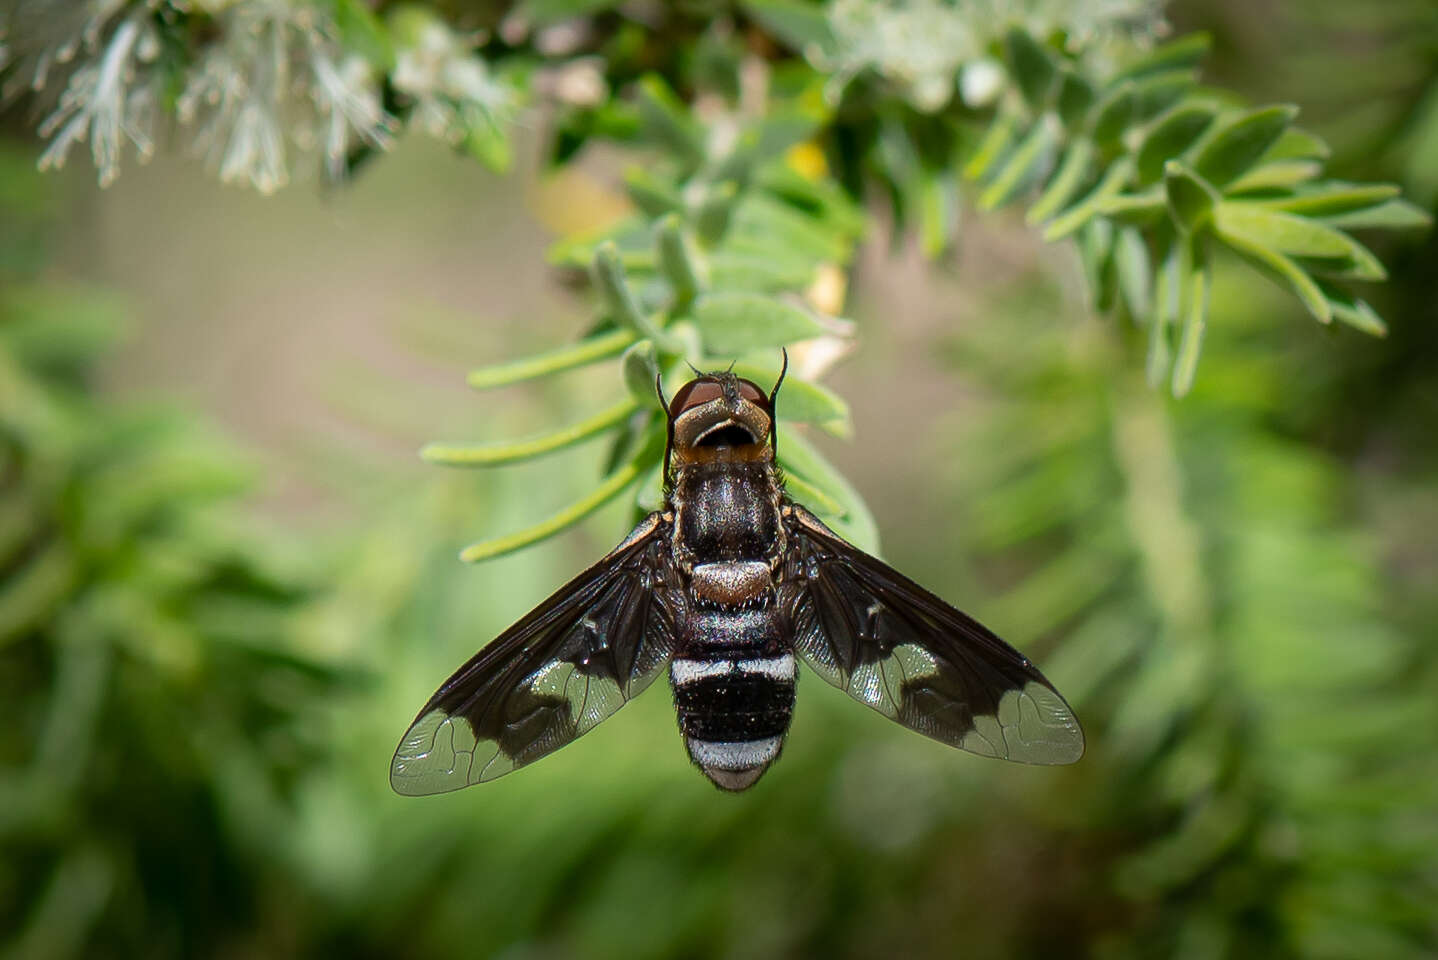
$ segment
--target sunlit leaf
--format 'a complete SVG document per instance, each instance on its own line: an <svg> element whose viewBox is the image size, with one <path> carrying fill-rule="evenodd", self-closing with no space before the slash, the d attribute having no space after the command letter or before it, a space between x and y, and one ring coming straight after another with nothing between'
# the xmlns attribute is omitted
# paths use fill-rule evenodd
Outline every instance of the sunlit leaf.
<svg viewBox="0 0 1438 960"><path fill-rule="evenodd" d="M984 181L991 175L1000 159L1009 152L1018 133L1019 118L1012 112L1000 111L994 118L975 151L963 168L964 178L971 180Z"/></svg>
<svg viewBox="0 0 1438 960"><path fill-rule="evenodd" d="M1073 142L1064 153L1057 169L1040 195L1026 214L1026 221L1033 226L1052 216L1070 202L1091 171L1095 153L1092 141L1084 137Z"/></svg>
<svg viewBox="0 0 1438 960"><path fill-rule="evenodd" d="M553 374L603 360L618 355L638 338L632 330L619 330L594 336L565 347L529 358L474 370L467 377L469 385L477 389L490 389Z"/></svg>
<svg viewBox="0 0 1438 960"><path fill-rule="evenodd" d="M1111 164L1098 184L1082 199L1048 223L1043 234L1045 241L1052 242L1077 230L1098 213L1098 208L1108 199L1118 194L1132 175L1132 162L1125 157Z"/></svg>
<svg viewBox="0 0 1438 960"><path fill-rule="evenodd" d="M1051 160L1058 133L1050 117L1042 117L1005 159L989 184L980 194L979 203L981 208L988 210L996 209L1012 201L1022 192L1036 183Z"/></svg>
<svg viewBox="0 0 1438 960"><path fill-rule="evenodd" d="M543 541L572 526L614 499L648 473L662 455L662 447L652 442L625 465L614 471L587 495L543 521L528 528L506 535L474 543L464 548L459 554L461 561L475 563L505 555Z"/></svg>
<svg viewBox="0 0 1438 960"><path fill-rule="evenodd" d="M567 428L527 440L477 445L463 445L434 443L426 445L421 451L421 457L429 462L451 466L495 466L527 460L575 445L607 431L623 421L639 408L635 399L627 399ZM653 393L651 380L650 398Z"/></svg>

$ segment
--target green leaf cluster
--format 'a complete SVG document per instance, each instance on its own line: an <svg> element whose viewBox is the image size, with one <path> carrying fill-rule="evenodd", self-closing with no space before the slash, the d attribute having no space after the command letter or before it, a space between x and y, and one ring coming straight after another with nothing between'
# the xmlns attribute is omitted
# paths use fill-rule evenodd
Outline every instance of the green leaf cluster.
<svg viewBox="0 0 1438 960"><path fill-rule="evenodd" d="M820 323L799 299L824 268L846 268L862 224L852 200L876 180L886 190L897 229L914 232L922 250L935 257L955 244L965 183L982 211L1029 201L1027 218L1048 240L1073 239L1097 310L1123 312L1146 332L1148 382L1182 396L1193 387L1208 326L1214 258L1235 252L1290 288L1322 322L1337 319L1371 334L1385 331L1376 311L1342 284L1383 279L1382 265L1349 230L1425 226L1428 218L1389 187L1323 179L1324 143L1293 125L1293 107L1244 108L1229 94L1199 85L1197 68L1209 45L1204 35L1187 36L1134 57L1118 69L1063 33L1043 35L1030 26L972 31L995 39L986 51L1003 78L992 107L969 105L952 93L937 106L915 104L911 88L889 86L881 65L835 85L826 65L843 60L842 37L832 30L822 5L756 2L742 8L755 26L803 58L759 63L719 24L695 36L696 58L655 71L650 39L624 28L601 39L607 78L618 97L562 113L554 157L564 162L593 139L614 140L654 161L629 169L623 183L634 214L597 234L565 238L553 250L556 265L589 273L601 298L601 320L584 341L548 356L475 372L472 384L494 385L627 352L620 367L633 409L620 402L580 424L531 441L491 448L437 447L427 453L447 463L489 463L533 455L607 432L614 448L605 482L594 494L525 533L475 546L471 559L522 546L565 526L633 486L639 505L658 503L657 416L649 385L661 371L668 382L684 376L681 361L772 374L774 348L821 334ZM803 379L788 391L786 415L844 434L848 417L840 399ZM849 509L836 499L837 477L807 477L790 465L795 488L841 526ZM744 70L763 77L763 102L743 101ZM677 29L696 28L676 13Z"/></svg>
<svg viewBox="0 0 1438 960"><path fill-rule="evenodd" d="M1090 781L1065 797L1091 829L1097 816L1125 838L1121 844L1085 850L1082 884L1111 888L1120 902L1103 922L1116 957L1199 950L1214 956L1421 956L1432 936L1425 905L1435 894L1425 849L1435 832L1433 754L1424 745L1438 721L1420 664L1433 662L1428 645L1383 613L1392 596L1371 536L1346 508L1354 485L1343 464L1276 426L1300 402L1285 385L1280 352L1249 330L1214 331L1213 364L1231 374L1199 385L1182 405L1166 404L1134 373L1129 356L1091 322L1079 338L1055 331L1048 319L1059 297L1040 290L1007 298L987 312L1005 317L956 337L950 351L959 372L980 386L987 415L955 426L943 459L964 466L950 477L955 531L986 569L1008 570L1008 587L989 607L993 623L1057 643L1045 664L1090 725L1105 730L1085 759ZM1214 302L1244 313L1264 292L1229 269Z"/></svg>
<svg viewBox="0 0 1438 960"><path fill-rule="evenodd" d="M1400 198L1396 186L1355 184L1321 178L1328 147L1316 137L1292 125L1297 107L1246 108L1198 83L1196 66L1207 45L1203 36L1186 37L1158 48L1100 84L1090 83L1077 60L1014 29L1005 40L1005 62L1020 94L1002 105L963 172L980 186L979 205L993 209L1038 191L1026 217L1051 240L1074 236L1096 310L1121 309L1149 331L1148 374L1151 384L1167 382L1177 396L1191 389L1207 322L1212 257L1221 249L1236 253L1291 290L1321 323L1339 320L1372 335L1386 330L1373 308L1340 286L1342 281L1378 281L1386 276L1376 257L1347 230L1426 227L1428 215Z"/></svg>
<svg viewBox="0 0 1438 960"><path fill-rule="evenodd" d="M579 343L547 354L476 370L470 383L486 389L619 357L617 391L590 418L544 435L506 444L434 444L424 454L439 463L474 466L513 463L606 435L611 447L600 487L530 530L473 546L467 558L493 556L546 537L627 492L639 508L658 501L659 415L647 383L681 380L687 367L735 366L758 379L776 375L780 348L845 337L841 292L863 224L858 200L884 193L898 237L913 236L924 253L937 257L955 246L965 199L985 212L1027 202L1027 220L1049 240L1072 239L1097 310L1124 314L1147 332L1147 379L1181 396L1193 388L1207 331L1214 259L1236 254L1293 292L1316 318L1380 335L1386 328L1375 309L1347 285L1382 280L1385 268L1353 232L1426 226L1429 218L1390 187L1327 178L1323 141L1293 125L1296 107L1251 108L1198 80L1207 39L1193 34L1153 48L1146 40L1158 14L1141 8L1133 18L1056 5L996 19L987 5L774 0L667 6L643 12L596 0L551 0L479 7L460 16L442 6L326 0L299 15L285 7L281 37L308 36L303 55L354 56L374 71L353 95L380 87L383 112L347 134L346 172L353 172L388 141L392 126L415 122L499 171L514 157L512 119L520 102L545 101L553 132L543 147L553 163L568 163L598 141L619 144L632 164L622 177L632 214L598 232L562 238L551 254L555 266L588 275L597 295L596 321ZM192 74L241 33L255 0L157 16L151 26L179 74ZM780 405L785 417L842 436L849 432L846 403L816 381L838 350L795 349L797 372ZM811 475L789 462L795 492L847 532L872 545L868 514L830 470ZM331 110L331 127L357 120Z"/></svg>
<svg viewBox="0 0 1438 960"><path fill-rule="evenodd" d="M790 424L809 424L840 437L851 433L847 402L802 373L804 353L822 341L838 346L850 335L850 324L829 314L803 294L847 265L864 224L852 202L836 186L801 174L786 158L786 152L809 136L825 118L813 89L804 89L755 124L735 123L730 148L708 157L697 123L658 77L650 75L638 83L639 141L671 152L665 164L630 170L625 185L636 212L600 232L561 240L551 256L559 267L586 271L597 297L597 322L583 340L545 355L473 371L468 382L479 389L499 387L616 358L626 394L579 423L537 438L486 445L432 444L422 451L427 460L457 467L519 462L607 434L611 445L603 481L590 494L532 528L467 547L461 557L472 562L506 553L553 535L627 492L640 512L656 508L661 500L665 415L659 404L659 390L671 391L691 377L690 369L727 369L766 385L778 380L784 349L796 360L779 396L779 458L793 495L861 543L876 544L872 519L852 489Z"/></svg>

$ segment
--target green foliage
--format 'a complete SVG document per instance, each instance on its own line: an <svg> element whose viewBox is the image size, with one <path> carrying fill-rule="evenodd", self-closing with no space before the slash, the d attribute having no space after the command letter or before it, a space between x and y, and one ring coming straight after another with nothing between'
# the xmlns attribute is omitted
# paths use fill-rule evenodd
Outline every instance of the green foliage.
<svg viewBox="0 0 1438 960"><path fill-rule="evenodd" d="M1078 801L1122 827L1126 842L1087 861L1090 876L1105 876L1124 901L1136 905L1110 955L1313 956L1418 957L1431 948L1429 852L1435 831L1431 738L1438 716L1413 668L1433 657L1384 617L1383 575L1370 541L1345 505L1353 493L1343 465L1271 425L1296 403L1271 336L1227 328L1209 350L1228 376L1200 384L1181 406L1168 405L1136 383L1127 354L1090 323L1078 338L1058 335L1047 319L1057 304L1042 290L994 306L1005 319L953 341L953 355L964 374L982 384L988 403L948 450L959 533L990 569L1020 568L1017 584L995 602L995 618L1027 634L1063 638L1049 665L1088 722L1105 728L1087 760L1097 766ZM1214 294L1215 309L1236 310L1261 293L1232 273Z"/></svg>
<svg viewBox="0 0 1438 960"><path fill-rule="evenodd" d="M398 4L380 16L349 0L312 6L231 4L211 13L145 15L138 4L100 7L88 29L102 63L127 63L132 93L108 89L105 70L74 71L68 96L46 125L60 131L45 158L55 164L89 130L104 180L115 174L121 129L145 152L151 138L128 103L146 97L144 39L158 34L189 76L173 106L187 120L220 69L245 71L244 56L261 57L244 83L266 97L267 123L281 125L286 63L299 61L318 124L327 125L326 168L334 175L387 144L398 122L414 123L500 170L511 162L509 119L518 103L542 93L557 113L553 159L566 162L594 140L616 140L652 159L625 175L632 215L598 233L563 238L553 251L556 265L588 271L601 300L593 333L570 349L474 372L473 386L494 387L624 354L619 378L637 404L530 441L485 449L438 443L425 453L436 462L470 466L518 461L608 433L611 468L597 489L536 527L467 549L467 558L494 556L557 532L618 496L654 503L661 416L644 384L732 361L765 374L777 370L777 347L794 347L796 405L780 404L783 416L847 434L847 411L814 383L837 354L842 294L825 277L845 274L864 223L853 200L875 181L887 190L897 227L914 228L922 250L937 257L956 241L961 183L971 183L982 211L1031 200L1027 219L1049 240L1074 239L1096 310L1123 313L1148 330L1148 380L1182 395L1194 386L1208 318L1208 288L1214 255L1232 251L1286 287L1324 324L1336 319L1372 335L1386 330L1376 311L1342 284L1383 279L1382 264L1346 230L1428 225L1427 215L1386 189L1323 179L1324 142L1293 125L1297 107L1248 108L1197 81L1207 39L1198 34L1153 47L1158 14L1142 3L1126 14L1084 4L1039 4L1022 20L925 0L893 5L857 0L815 4L768 1L660 11L657 23L631 19L612 3L544 1L482 12L497 32L466 39L425 6ZM220 172L271 190L286 178L279 141L262 150L237 120ZM837 475L809 475L785 463L821 514L842 503ZM859 505L825 516L851 536L869 536L866 512ZM268 64L251 46L268 34L281 64ZM344 73L338 66L351 54L368 67ZM674 56L680 37L696 55ZM222 102L213 129L230 122Z"/></svg>
<svg viewBox="0 0 1438 960"><path fill-rule="evenodd" d="M0 928L7 957L79 956L98 943L120 953L178 957L206 951L221 939L247 940L264 906L258 891L239 878L259 853L280 854L292 820L295 784L326 755L317 704L346 687L341 674L297 645L293 621L318 592L269 551L255 548L219 508L247 485L247 470L196 425L172 414L121 412L96 399L91 385L96 359L114 339L118 311L105 297L58 289L7 259L0 303L0 692L0 890ZM35 177L5 154L6 179L36 187Z"/></svg>
<svg viewBox="0 0 1438 960"><path fill-rule="evenodd" d="M1432 271L1435 241L1377 235L1393 284L1360 298L1346 286L1386 272L1353 231L1423 228L1429 216L1371 177L1431 181L1431 10L1406 0L1319 13L1400 24L1388 41L1428 71L1370 111L1408 118L1373 139L1297 129L1290 106L1251 108L1196 80L1202 37L1149 48L1144 30L1092 19L1103 4L1026 4L1022 29L939 2L781 1L639 7L586 0L467 7L450 27L436 6L339 2L269 5L274 20L253 24L254 4L110 4L75 67L122 49L137 105L164 70L175 108L213 55L241 55L251 26L284 48L299 100L272 89L255 105L331 121L307 67L355 52L370 69L354 74L385 110L344 129L335 176L351 172L405 121L498 168L515 156L506 119L524 99L551 98L556 164L603 140L636 165L621 176L630 214L554 246L555 267L593 287L592 325L577 343L473 372L479 390L572 373L587 395L570 426L506 444L430 444L425 459L461 468L549 458L581 470L454 472L365 519L331 554L299 562L233 520L247 471L187 419L123 410L92 382L118 312L107 297L74 291L48 262L46 184L0 170L0 701L0 949L21 958L91 954L321 956L1187 956L1424 957L1435 951L1434 578ZM660 501L658 379L671 392L694 362L770 383L789 349L779 446L791 493L868 546L878 538L864 502L803 431L850 432L849 403L819 380L853 335L842 296L876 184L901 237L936 257L958 244L960 208L1023 206L1027 222L1074 244L1095 306L1133 323L1080 319L1044 278L967 313L930 359L965 386L962 409L924 406L938 450L886 451L892 490L925 489L943 508L885 528L906 568L1031 651L1081 711L1093 747L1082 765L1062 771L999 770L890 729L825 686L806 682L785 761L750 794L720 798L684 765L667 700L657 691L526 776L426 804L389 796L382 772L394 735L439 677L574 570L581 558L556 542L465 571L449 532L524 517L538 486L577 501L540 525L465 550L475 560L539 542L596 511L610 533ZM270 190L284 180L262 155L216 151L222 175ZM1297 305L1370 334L1392 333L1380 342L1272 319ZM181 135L214 121L229 134L236 116L198 106ZM1336 87L1328 63L1317 86L1272 98L1303 103ZM1383 56L1342 76L1386 83ZM17 40L9 80L35 68ZM1335 144L1341 177L1327 176L1324 140ZM861 320L878 340L889 305ZM927 481L909 459L949 465ZM598 466L597 487L571 477Z"/></svg>
<svg viewBox="0 0 1438 960"><path fill-rule="evenodd" d="M553 256L558 264L590 269L602 296L600 329L625 328L657 348L651 370L630 354L622 367L631 393L644 409L655 372L679 373L679 359L702 368L824 334L820 319L784 300L812 287L818 269L847 266L860 221L841 199L875 177L887 187L898 226L915 225L922 250L937 256L956 240L958 183L975 183L977 206L988 211L1032 197L1028 218L1050 240L1074 238L1096 310L1122 313L1147 330L1147 376L1181 396L1193 387L1207 327L1212 263L1219 251L1236 253L1290 289L1324 324L1336 319L1372 335L1386 331L1375 310L1340 284L1384 279L1379 260L1345 230L1428 224L1427 214L1397 198L1396 189L1321 179L1326 148L1318 138L1293 126L1296 107L1245 108L1198 83L1196 69L1207 48L1206 37L1186 37L1135 55L1132 39L1117 69L1076 34L1042 34L1030 24L985 35L959 11L910 10L917 23L970 30L974 47L945 61L946 90L906 72L901 57L875 53L835 96L832 71L854 48L803 5L755 3L745 9L809 63L780 62L766 69L767 98L757 114L737 97L743 55L716 40L705 70L636 78L632 123L619 128L621 141L656 150L662 162L626 178L636 214L602 234L561 240ZM636 492L637 502L655 503L653 464L634 460L624 467L626 485L608 480L597 494L528 532L497 541L505 549L528 543L585 514L647 472L649 493ZM965 72L987 65L1002 78L986 105L955 96ZM614 444L644 451L660 428L657 410L646 425L616 432ZM669 84L713 98L702 121ZM577 133L563 145L566 158L603 125L571 120ZM833 491L837 478L795 475L803 486ZM609 82L622 91L625 72L611 67ZM498 373L480 370L474 379L494 383ZM590 114L630 108L604 103ZM620 277L621 268L634 277L636 293ZM732 270L744 258L756 272ZM842 416L826 422L846 433ZM489 544L468 555L492 555Z"/></svg>
<svg viewBox="0 0 1438 960"><path fill-rule="evenodd" d="M1041 190L1029 216L1051 241L1075 234L1095 307L1104 312L1120 305L1137 322L1152 329L1147 367L1153 385L1169 378L1176 396L1192 387L1206 314L1205 288L1214 247L1227 247L1290 288L1321 323L1337 318L1371 334L1384 331L1371 307L1335 285L1334 280L1382 280L1383 270L1369 250L1340 229L1430 222L1420 209L1393 199L1397 188L1359 187L1320 178L1327 149L1317 137L1291 126L1298 109L1287 105L1245 110L1199 86L1193 68L1205 46L1199 38L1186 38L1157 49L1098 85L1083 78L1083 61L1014 31L1006 41L1006 61L1021 96L1000 111L964 172L983 187L980 204L991 209L1021 198L1026 186ZM1179 304L1133 295L1161 284ZM1065 98L1056 78L1062 75L1081 93ZM1352 213L1335 224L1328 217L1349 203ZM1120 274L1147 278L1138 284L1121 282ZM1330 209L1316 197L1335 197Z"/></svg>

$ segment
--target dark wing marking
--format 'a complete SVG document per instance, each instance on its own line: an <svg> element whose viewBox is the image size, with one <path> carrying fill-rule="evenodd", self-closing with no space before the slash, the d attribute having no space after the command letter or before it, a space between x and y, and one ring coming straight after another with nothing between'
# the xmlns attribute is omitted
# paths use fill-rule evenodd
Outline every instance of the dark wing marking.
<svg viewBox="0 0 1438 960"><path fill-rule="evenodd" d="M1058 764L1076 762L1084 751L1084 735L1070 707L1028 660L982 625L891 568L841 539L801 506L784 507L789 548L780 592L794 632L795 649L817 673L861 702L923 735L977 754L1035 764Z"/></svg>
<svg viewBox="0 0 1438 960"><path fill-rule="evenodd" d="M675 625L683 595L671 563L667 525L657 512L641 523L619 547L559 590L477 654L446 681L423 708L402 739L392 761L390 779L395 792L407 795L437 794L494 779L540 758L581 736L643 690L667 665L674 647Z"/></svg>

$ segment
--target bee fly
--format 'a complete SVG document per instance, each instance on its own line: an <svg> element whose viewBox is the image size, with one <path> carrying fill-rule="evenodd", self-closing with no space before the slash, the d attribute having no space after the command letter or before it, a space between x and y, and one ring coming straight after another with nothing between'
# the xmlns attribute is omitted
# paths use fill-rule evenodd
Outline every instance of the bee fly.
<svg viewBox="0 0 1438 960"><path fill-rule="evenodd" d="M624 705L667 668L680 726L690 758L715 785L732 792L751 787L780 754L795 702L796 658L857 700L920 734L976 754L1034 764L1070 764L1082 755L1085 739L1071 708L1027 659L969 616L834 534L814 515L787 497L776 461L775 405L779 384L767 395L755 384L726 372L699 376L681 388L668 405L664 508L646 517L612 552L572 580L468 661L433 695L405 734L392 760L390 782L400 795L432 795L495 779L573 741Z"/></svg>

